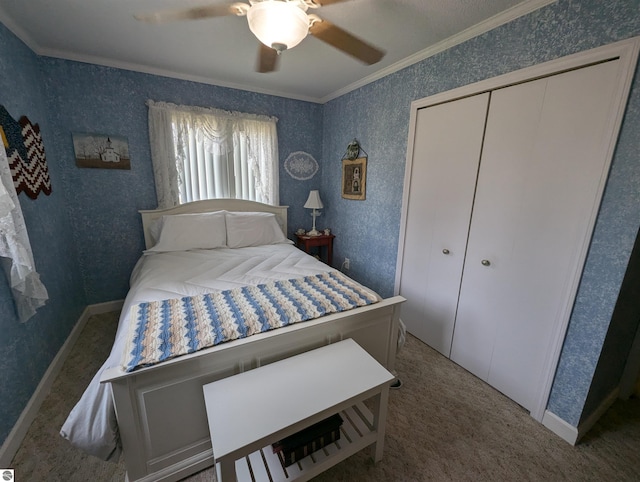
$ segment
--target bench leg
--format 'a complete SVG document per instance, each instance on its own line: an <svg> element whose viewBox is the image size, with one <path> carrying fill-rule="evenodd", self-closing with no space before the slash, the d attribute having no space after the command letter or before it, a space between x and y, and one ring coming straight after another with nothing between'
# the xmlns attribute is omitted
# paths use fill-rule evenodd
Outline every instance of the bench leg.
<svg viewBox="0 0 640 482"><path fill-rule="evenodd" d="M219 461L219 470L217 474L218 476L218 482L236 482L237 478L235 470L235 461L228 459L223 459Z"/></svg>
<svg viewBox="0 0 640 482"><path fill-rule="evenodd" d="M372 447L372 453L371 455L375 463L381 461L383 455L384 445L384 441L386 422L389 393L389 387L387 384L382 390L380 394L373 398L373 404L374 402L373 412L374 416L373 425L377 433L376 441Z"/></svg>

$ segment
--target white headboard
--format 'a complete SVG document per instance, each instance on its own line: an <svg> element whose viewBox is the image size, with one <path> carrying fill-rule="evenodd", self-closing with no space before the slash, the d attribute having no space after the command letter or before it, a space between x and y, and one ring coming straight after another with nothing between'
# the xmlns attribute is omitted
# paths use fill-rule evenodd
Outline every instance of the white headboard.
<svg viewBox="0 0 640 482"><path fill-rule="evenodd" d="M179 205L171 208L152 210L139 210L140 215L141 213L146 249L153 247L152 237L149 230L152 221L166 215L212 212L223 210L241 212L267 212L275 214L278 222L282 229L285 236L287 236L287 214L288 206L274 206L253 201L236 199L213 199L209 200L203 200Z"/></svg>

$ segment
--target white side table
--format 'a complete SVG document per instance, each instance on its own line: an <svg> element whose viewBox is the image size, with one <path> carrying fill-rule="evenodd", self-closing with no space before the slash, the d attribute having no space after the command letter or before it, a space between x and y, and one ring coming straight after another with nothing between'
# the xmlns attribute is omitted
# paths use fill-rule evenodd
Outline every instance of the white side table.
<svg viewBox="0 0 640 482"><path fill-rule="evenodd" d="M257 480L308 480L367 446L372 446L372 456L377 463L382 459L389 386L394 377L351 338L205 385L203 389L215 460L218 465L219 482L250 479L251 472ZM273 454L270 444L336 413L342 413L344 421L340 440L284 469L277 455ZM362 402L368 399L373 400L373 414L368 410Z"/></svg>

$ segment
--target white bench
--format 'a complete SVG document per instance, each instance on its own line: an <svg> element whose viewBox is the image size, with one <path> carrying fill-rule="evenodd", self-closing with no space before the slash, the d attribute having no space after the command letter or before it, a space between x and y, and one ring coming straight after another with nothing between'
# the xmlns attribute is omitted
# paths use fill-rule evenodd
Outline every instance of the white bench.
<svg viewBox="0 0 640 482"><path fill-rule="evenodd" d="M273 481L308 480L360 450L372 444L372 457L376 463L382 459L389 386L394 377L352 339L348 339L205 385L203 390L214 455L217 465L219 482L242 480ZM269 444L295 433L336 413L341 413L343 421L340 440L285 468ZM362 402L372 398L373 414Z"/></svg>

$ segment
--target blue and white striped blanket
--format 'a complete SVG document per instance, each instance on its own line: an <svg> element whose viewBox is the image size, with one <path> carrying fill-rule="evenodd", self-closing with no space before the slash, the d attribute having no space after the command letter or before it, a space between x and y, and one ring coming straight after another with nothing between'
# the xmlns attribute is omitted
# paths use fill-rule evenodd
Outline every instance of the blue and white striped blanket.
<svg viewBox="0 0 640 482"><path fill-rule="evenodd" d="M132 307L131 318L132 322L124 352L123 369L128 372L140 367L149 366L171 358L190 353L225 342L330 314L375 303L379 298L339 272L329 272L298 279L287 280L176 299L140 303Z"/></svg>

